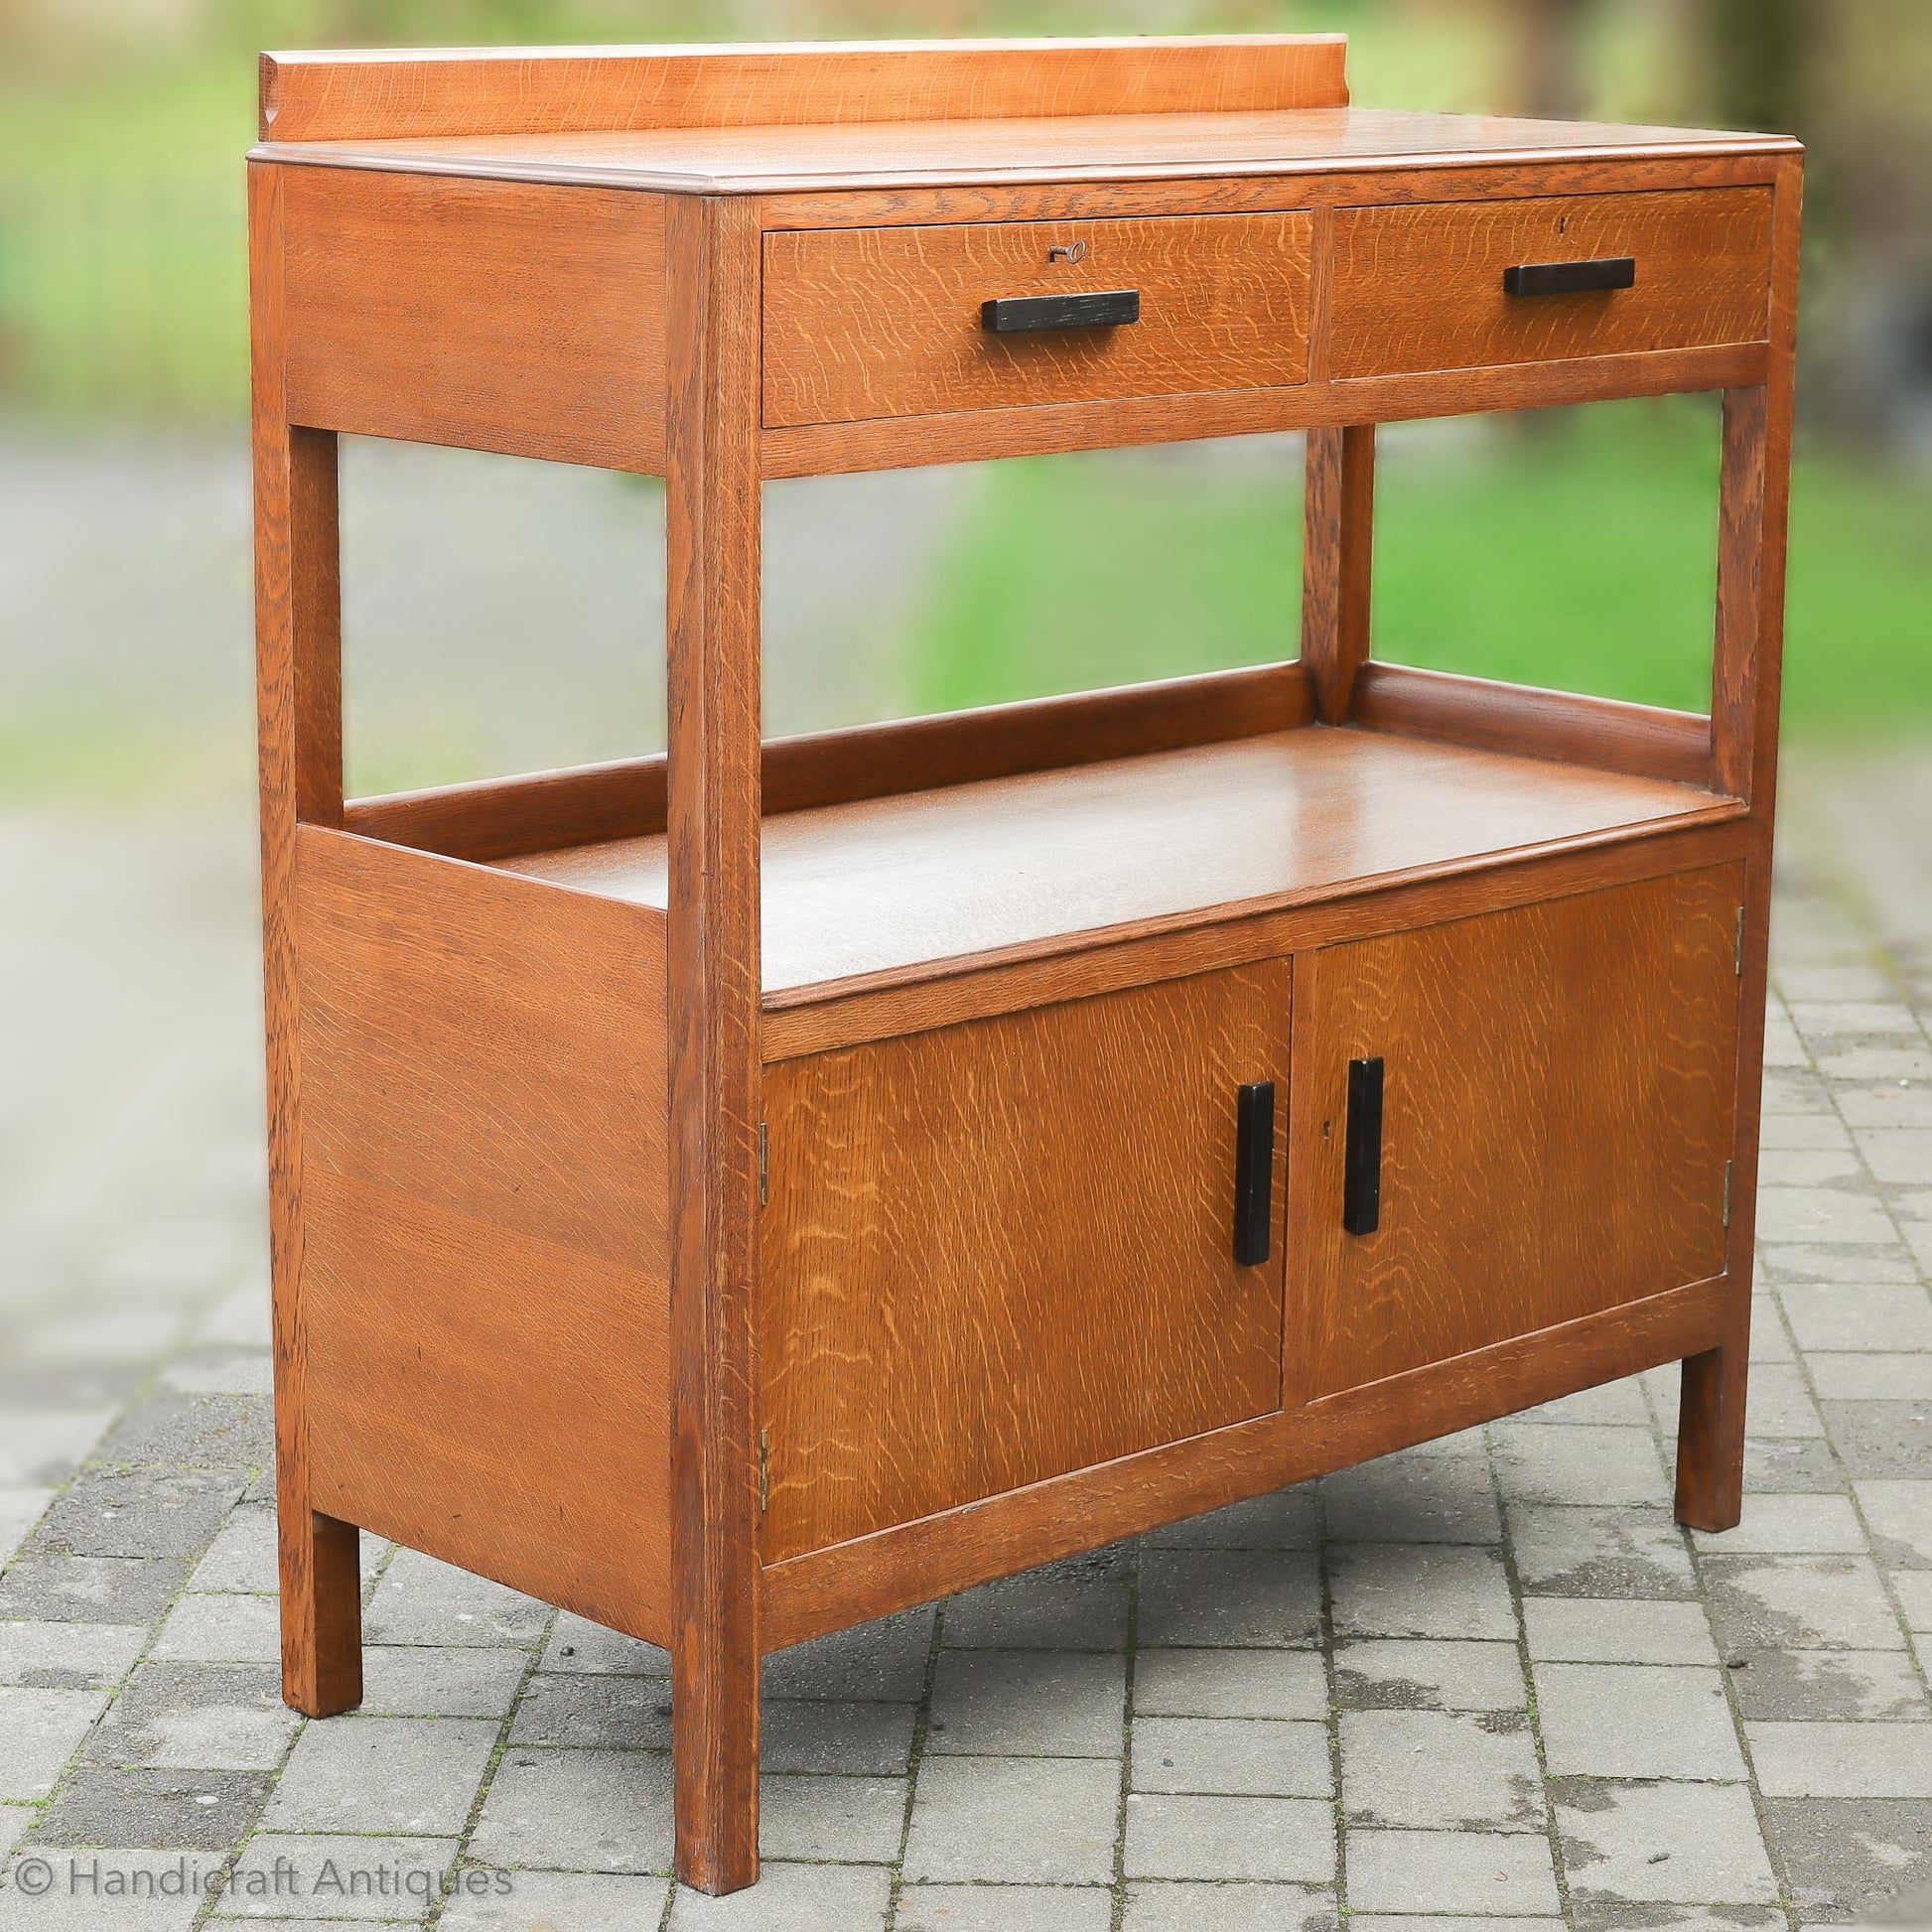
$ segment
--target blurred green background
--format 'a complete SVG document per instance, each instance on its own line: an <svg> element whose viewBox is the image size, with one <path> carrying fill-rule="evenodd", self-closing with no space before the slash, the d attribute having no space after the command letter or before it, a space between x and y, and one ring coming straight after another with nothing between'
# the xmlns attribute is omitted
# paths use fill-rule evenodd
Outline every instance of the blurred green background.
<svg viewBox="0 0 1932 1932"><path fill-rule="evenodd" d="M1347 31L1354 98L1373 104L1792 128L1811 143L1801 454L1794 503L1786 721L1796 740L1932 734L1932 12L1923 0L1018 0L1002 4L777 0L710 9L630 0L0 0L0 531L12 592L1 617L0 799L235 801L247 792L246 516L239 437L247 381L240 157L253 135L255 51L264 46L1304 29ZM1300 471L1292 440L1022 462L933 477L775 486L770 493L768 723L774 732L1292 655L1299 585ZM345 453L351 776L356 790L622 754L662 733L653 486L475 457L373 449ZM1374 646L1380 655L1698 709L1706 700L1715 531L1716 406L1703 397L1386 432L1378 529Z"/></svg>

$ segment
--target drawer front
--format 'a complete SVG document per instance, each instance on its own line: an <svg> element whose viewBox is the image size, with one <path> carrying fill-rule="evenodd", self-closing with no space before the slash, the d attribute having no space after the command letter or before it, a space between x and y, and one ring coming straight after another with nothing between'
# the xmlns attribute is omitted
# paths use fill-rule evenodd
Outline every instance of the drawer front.
<svg viewBox="0 0 1932 1932"><path fill-rule="evenodd" d="M1767 336L1771 242L1771 191L1739 188L1340 209L1335 216L1330 374L1338 379L1762 341ZM1532 265L1620 261L1634 262L1633 285L1590 292L1512 294L1505 289L1505 271Z"/></svg>
<svg viewBox="0 0 1932 1932"><path fill-rule="evenodd" d="M771 232L764 242L763 421L772 428L956 411L1296 384L1307 379L1311 216L1293 212ZM989 301L1138 292L1138 321L994 332L982 317Z"/></svg>
<svg viewBox="0 0 1932 1932"><path fill-rule="evenodd" d="M769 1468L762 1555L770 1563L1274 1410L1280 1401L1286 1156L1280 1126L1290 1013L1290 966L1278 960L774 1064L765 1071L769 1198L760 1226L759 1375ZM1266 1117L1265 1133L1248 1123L1242 1088Z"/></svg>

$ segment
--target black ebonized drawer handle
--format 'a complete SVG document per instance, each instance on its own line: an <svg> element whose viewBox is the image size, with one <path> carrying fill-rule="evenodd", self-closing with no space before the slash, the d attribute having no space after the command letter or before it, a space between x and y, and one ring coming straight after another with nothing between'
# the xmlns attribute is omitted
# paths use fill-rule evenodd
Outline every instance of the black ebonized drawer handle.
<svg viewBox="0 0 1932 1932"><path fill-rule="evenodd" d="M1384 1061L1379 1057L1350 1059L1347 1070L1347 1112L1345 1132L1342 1223L1347 1234L1360 1236L1375 1232L1379 1226L1382 1164Z"/></svg>
<svg viewBox="0 0 1932 1932"><path fill-rule="evenodd" d="M1634 257L1623 257L1519 265L1503 270L1503 287L1510 296L1527 297L1628 289L1635 284L1636 264Z"/></svg>
<svg viewBox="0 0 1932 1932"><path fill-rule="evenodd" d="M982 327L990 333L1013 333L1114 326L1137 323L1140 316L1140 291L1131 290L987 299L981 306Z"/></svg>
<svg viewBox="0 0 1932 1932"><path fill-rule="evenodd" d="M1239 1266L1257 1266L1269 1260L1271 1246L1271 1218L1276 1090L1273 1082L1243 1083L1238 1089L1234 1228L1234 1259Z"/></svg>

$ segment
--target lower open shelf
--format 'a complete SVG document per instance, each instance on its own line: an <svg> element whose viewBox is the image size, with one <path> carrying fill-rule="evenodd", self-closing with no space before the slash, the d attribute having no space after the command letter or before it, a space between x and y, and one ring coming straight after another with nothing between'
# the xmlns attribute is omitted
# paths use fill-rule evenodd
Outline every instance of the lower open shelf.
<svg viewBox="0 0 1932 1932"><path fill-rule="evenodd" d="M765 994L915 969L924 963L1062 942L1105 930L1304 902L1371 882L1392 883L1627 833L1736 815L1736 801L1685 784L1356 729L1302 728L1238 740L768 816L762 831L762 969ZM663 907L668 903L666 840L659 834L566 847L497 861L503 868L612 897Z"/></svg>

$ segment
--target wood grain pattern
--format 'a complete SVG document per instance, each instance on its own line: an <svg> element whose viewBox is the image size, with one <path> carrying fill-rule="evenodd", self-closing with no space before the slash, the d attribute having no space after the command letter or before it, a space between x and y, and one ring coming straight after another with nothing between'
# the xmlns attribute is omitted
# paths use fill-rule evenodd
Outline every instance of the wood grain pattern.
<svg viewBox="0 0 1932 1932"><path fill-rule="evenodd" d="M1317 728L786 814L765 820L762 848L763 984L767 995L890 973L916 975L942 961L1083 946L1114 928L1148 929L1308 900L1396 879L1649 826L1689 822L1728 809L1706 790L1445 745ZM583 890L661 906L667 898L665 841L642 837L503 860L506 868Z"/></svg>
<svg viewBox="0 0 1932 1932"><path fill-rule="evenodd" d="M304 1295L313 1494L320 1508L656 1643L669 1637L669 1383L662 914L535 888L525 880L304 826L298 847L306 1221Z"/></svg>
<svg viewBox="0 0 1932 1932"><path fill-rule="evenodd" d="M1393 664L1363 665L1355 685L1353 722L1363 728L1526 755L1702 787L1712 785L1711 722L1700 715Z"/></svg>
<svg viewBox="0 0 1932 1932"><path fill-rule="evenodd" d="M679 200L668 210L667 554L668 776L665 858L669 921L669 1038L672 1251L673 1717L677 1876L708 1892L730 1892L756 1880L759 1855L759 1626L756 1407L759 950L760 509L757 442L759 261L756 204Z"/></svg>
<svg viewBox="0 0 1932 1932"><path fill-rule="evenodd" d="M1311 715L1308 686L1299 663L1289 662L765 741L761 756L763 809L770 814L1277 732L1308 723ZM659 756L348 801L345 824L362 835L473 860L489 860L662 831L666 761Z"/></svg>
<svg viewBox="0 0 1932 1932"><path fill-rule="evenodd" d="M1518 202L1341 209L1336 212L1331 373L1336 379L1760 341L1766 338L1772 196L1762 189L1723 189L1662 194L1550 197ZM1514 264L1629 255L1637 260L1635 287L1607 293L1536 298L1510 297L1502 287L1503 270Z"/></svg>
<svg viewBox="0 0 1932 1932"><path fill-rule="evenodd" d="M1731 801L1709 818L1675 826L1668 821L1500 861L1490 858L1405 881L1382 882L1273 910L1237 911L1189 922L1116 930L1073 949L1024 951L1002 959L968 958L915 974L897 974L767 996L761 1034L768 1062L1166 979L1258 961L1738 859L1749 845L1751 832L1742 807Z"/></svg>
<svg viewBox="0 0 1932 1932"><path fill-rule="evenodd" d="M1298 1234L1291 1305L1302 1315L1304 1394L1325 1396L1725 1272L1724 1169L1730 1152L1740 990L1732 962L1742 870L1732 867L1597 893L1304 956L1298 962L1290 1218ZM1364 1055L1386 1060L1380 1229L1355 1237L1340 1225L1347 1061Z"/></svg>
<svg viewBox="0 0 1932 1932"><path fill-rule="evenodd" d="M305 168L284 171L289 357L288 404L293 420L319 427L652 473L662 465L664 256L662 200L650 195Z"/></svg>
<svg viewBox="0 0 1932 1932"><path fill-rule="evenodd" d="M1560 406L1589 401L1724 388L1762 381L1769 353L1762 344L1582 357L1567 361L1534 363L1169 396L1105 399L766 429L762 442L762 474L768 479L916 466L1309 428L1340 427L1448 415Z"/></svg>
<svg viewBox="0 0 1932 1932"><path fill-rule="evenodd" d="M827 194L1167 180L1287 177L1343 170L1377 175L1481 164L1499 170L1569 164L1593 169L1664 162L1693 167L1791 151L1793 142L1774 136L1336 107L1253 112L1093 112L1018 118L944 118L869 124L772 124L726 128L449 134L398 138L299 139L278 123L256 154L295 163L709 194Z"/></svg>
<svg viewBox="0 0 1932 1932"><path fill-rule="evenodd" d="M1048 223L987 223L771 233L764 240L763 421L778 426L1084 399L1188 393L1297 384L1307 375L1311 217L1292 212ZM1130 288L1140 293L1140 320L1132 325L1001 337L982 328L981 304L988 299ZM1054 248L1081 251L1077 262L1051 259Z"/></svg>
<svg viewBox="0 0 1932 1932"><path fill-rule="evenodd" d="M1102 111L1153 114L1280 110L1345 103L1345 36L1258 35L1063 40L986 40L264 54L260 66L260 132L284 140L422 137L486 131L540 134L606 129L725 128L763 124L944 121L1002 116L1077 116Z"/></svg>
<svg viewBox="0 0 1932 1932"><path fill-rule="evenodd" d="M1326 725L1346 724L1351 714L1356 680L1369 652L1374 472L1374 431L1369 425L1310 430L1306 468L1302 654L1313 687L1317 719Z"/></svg>
<svg viewBox="0 0 1932 1932"><path fill-rule="evenodd" d="M287 411L283 206L279 171L251 166L248 176L258 725L268 1147L282 1670L284 1700L310 1716L327 1716L355 1707L362 1695L357 1529L315 1508L310 1448L299 1026L295 922L295 838L301 819L334 822L343 811L337 445L331 436L289 427Z"/></svg>
<svg viewBox="0 0 1932 1932"><path fill-rule="evenodd" d="M1199 1512L1305 1480L1705 1349L1723 1329L1724 1285L1692 1285L1313 1403L1116 1460L775 1565L764 1572L765 1635L774 1649L1010 1574L1019 1561L1043 1562L1101 1545Z"/></svg>
<svg viewBox="0 0 1932 1932"><path fill-rule="evenodd" d="M1281 1140L1277 1141L1273 1258L1261 1267L1237 1267L1232 1254L1236 1088L1245 1081L1287 1082L1291 969L1281 960L780 1064L765 1073L771 1169L760 1319L762 1413L770 1434L770 1502L762 1547L768 1563L1262 1413L1279 1405L1282 1339Z"/></svg>

